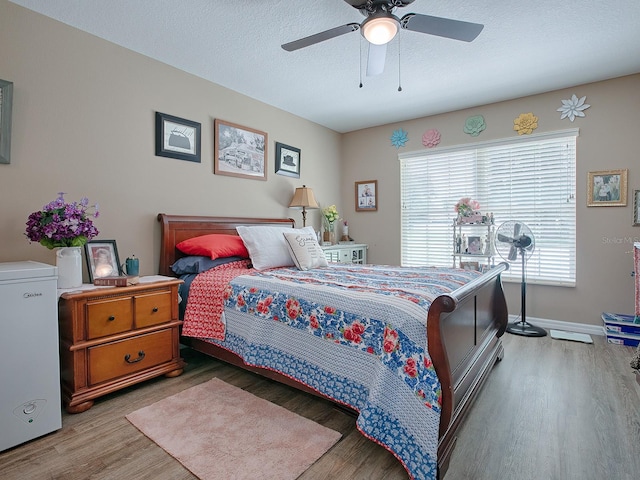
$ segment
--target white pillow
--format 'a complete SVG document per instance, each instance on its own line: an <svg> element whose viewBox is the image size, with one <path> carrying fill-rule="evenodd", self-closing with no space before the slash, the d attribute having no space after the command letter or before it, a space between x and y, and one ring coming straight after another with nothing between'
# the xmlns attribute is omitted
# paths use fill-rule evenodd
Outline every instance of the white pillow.
<svg viewBox="0 0 640 480"><path fill-rule="evenodd" d="M300 270L307 270L320 267L327 267L328 265L324 252L317 242L315 232L310 233L288 232L284 232L284 237L292 259Z"/></svg>
<svg viewBox="0 0 640 480"><path fill-rule="evenodd" d="M249 253L253 267L257 270L262 270L279 267L294 266L295 264L291 256L283 235L284 232L303 233L315 233L312 227L306 227L302 229L293 229L289 227L279 226L239 226L235 228L243 241Z"/></svg>

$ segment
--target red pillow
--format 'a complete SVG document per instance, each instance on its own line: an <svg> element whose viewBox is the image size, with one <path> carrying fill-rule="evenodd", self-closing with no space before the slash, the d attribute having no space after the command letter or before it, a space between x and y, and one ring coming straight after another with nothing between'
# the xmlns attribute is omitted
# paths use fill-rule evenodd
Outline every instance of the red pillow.
<svg viewBox="0 0 640 480"><path fill-rule="evenodd" d="M245 258L249 257L248 252L240 236L228 234L209 234L184 240L176 245L177 249L186 254L193 255L208 256L213 260L226 257L237 256Z"/></svg>

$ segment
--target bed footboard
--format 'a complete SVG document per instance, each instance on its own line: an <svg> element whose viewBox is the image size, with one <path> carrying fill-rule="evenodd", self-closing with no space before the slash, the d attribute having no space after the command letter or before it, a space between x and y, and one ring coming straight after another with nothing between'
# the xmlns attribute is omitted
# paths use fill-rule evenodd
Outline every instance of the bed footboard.
<svg viewBox="0 0 640 480"><path fill-rule="evenodd" d="M502 358L503 348L500 338L505 331L508 320L508 312L500 275L508 268L508 264L502 263L450 295L444 295L437 298L430 308L428 316L428 349L442 387L442 410L440 424L440 437L438 451L438 462L442 477L446 471L456 438L456 432L496 361Z"/></svg>

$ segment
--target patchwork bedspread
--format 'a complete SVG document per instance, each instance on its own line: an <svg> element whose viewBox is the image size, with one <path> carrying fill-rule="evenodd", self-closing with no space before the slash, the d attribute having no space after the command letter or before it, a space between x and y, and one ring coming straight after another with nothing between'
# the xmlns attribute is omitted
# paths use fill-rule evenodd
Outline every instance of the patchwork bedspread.
<svg viewBox="0 0 640 480"><path fill-rule="evenodd" d="M296 379L338 402L348 405L359 411L357 427L363 434L391 451L402 463L413 478L435 480L441 394L440 385L427 350L426 321L428 308L435 297L455 290L477 276L478 272L447 269L332 264L329 268L300 271L294 268L282 268L259 272L251 270L230 280L223 288L224 318L215 320L224 323L224 338L208 340L239 355L248 364L274 370ZM204 297L204 293L193 291L199 287L194 279L188 299ZM190 328L185 315L185 329Z"/></svg>

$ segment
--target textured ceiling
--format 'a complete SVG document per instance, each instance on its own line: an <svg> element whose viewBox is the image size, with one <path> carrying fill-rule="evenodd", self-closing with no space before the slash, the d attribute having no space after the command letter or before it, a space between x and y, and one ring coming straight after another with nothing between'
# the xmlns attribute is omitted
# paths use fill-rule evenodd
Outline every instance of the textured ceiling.
<svg viewBox="0 0 640 480"><path fill-rule="evenodd" d="M640 72L640 0L543 0L533 1L480 0L473 2L458 0L419 0L395 12L398 17L413 12L485 24L484 30L474 42L466 43L404 30L389 44L385 72L377 77L365 77L367 45L357 31L293 52L285 52L279 45L315 33L352 22L360 23L365 17L342 0L10 0L18 4L105 39L337 131L343 132L455 110ZM403 91L398 92L399 76Z"/></svg>

